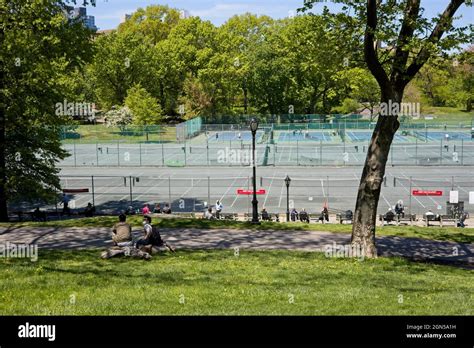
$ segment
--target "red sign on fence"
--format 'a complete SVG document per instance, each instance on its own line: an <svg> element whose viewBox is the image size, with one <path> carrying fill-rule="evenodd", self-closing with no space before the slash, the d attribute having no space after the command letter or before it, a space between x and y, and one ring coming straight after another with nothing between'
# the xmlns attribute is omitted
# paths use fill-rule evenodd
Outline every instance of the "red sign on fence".
<svg viewBox="0 0 474 348"><path fill-rule="evenodd" d="M414 196L441 196L443 195L443 191L439 190L413 190L413 192L412 192Z"/></svg>
<svg viewBox="0 0 474 348"><path fill-rule="evenodd" d="M83 189L63 189L63 193L68 193L72 194L77 193L88 193L89 191L88 187Z"/></svg>
<svg viewBox="0 0 474 348"><path fill-rule="evenodd" d="M252 190L237 189L237 194L242 195L252 195L254 191ZM266 193L266 190L264 189L259 189L261 190L257 190L256 193L258 195L262 195Z"/></svg>

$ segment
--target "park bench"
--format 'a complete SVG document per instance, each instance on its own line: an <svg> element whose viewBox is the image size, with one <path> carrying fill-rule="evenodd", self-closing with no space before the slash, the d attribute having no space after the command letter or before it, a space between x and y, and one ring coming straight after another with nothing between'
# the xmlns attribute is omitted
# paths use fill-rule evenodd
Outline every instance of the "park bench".
<svg viewBox="0 0 474 348"><path fill-rule="evenodd" d="M57 215L56 212L41 211L39 215L40 216L36 216L33 211L15 211L11 213L13 215L11 219L12 220L17 220L18 222L27 221L41 221L45 222L49 220L49 216L52 215Z"/></svg>
<svg viewBox="0 0 474 348"><path fill-rule="evenodd" d="M247 221L251 221L252 219L252 213L244 213L244 220ZM259 216L260 218L260 213Z"/></svg>
<svg viewBox="0 0 474 348"><path fill-rule="evenodd" d="M401 215L401 214L393 216L393 218L389 218L385 215L380 214L379 217L379 221L383 222L382 223L382 227L387 221L387 224L394 223L398 226L402 223L408 224L413 222L416 221L416 215L414 214L410 214L412 215L407 214Z"/></svg>
<svg viewBox="0 0 474 348"><path fill-rule="evenodd" d="M221 218L221 219L226 220L237 220L238 218L238 214L234 213L222 213L220 214Z"/></svg>
<svg viewBox="0 0 474 348"><path fill-rule="evenodd" d="M415 220L416 222L416 214L407 214L403 215L397 215L396 218L396 225L398 226L402 223L408 224L408 223L412 224Z"/></svg>
<svg viewBox="0 0 474 348"><path fill-rule="evenodd" d="M344 211L346 212L341 212L336 214L336 218L339 223L342 224L345 222L343 221L349 221L351 225L353 221L353 215L351 211L349 215L349 211Z"/></svg>
<svg viewBox="0 0 474 348"><path fill-rule="evenodd" d="M320 218L321 214L313 213L309 213L311 214L308 214L310 222L310 223L314 221L314 222L318 223ZM327 221L323 220L322 223L324 223Z"/></svg>
<svg viewBox="0 0 474 348"><path fill-rule="evenodd" d="M458 222L458 218L456 218L452 216L445 215L441 215L440 220L440 227L443 227L443 225L450 223L454 225L454 227L457 227Z"/></svg>
<svg viewBox="0 0 474 348"><path fill-rule="evenodd" d="M265 220L268 221L279 222L279 214L277 213L269 213L269 220ZM253 217L253 214L251 213L244 213L244 217L245 221L251 221ZM261 213L259 213L258 216L260 221L263 221L261 215Z"/></svg>
<svg viewBox="0 0 474 348"><path fill-rule="evenodd" d="M444 224L451 223L456 227L457 227L458 219L453 217L454 216L446 215L438 215L438 217L429 215L428 218L425 214L423 217L423 222L425 223L426 227L430 227L430 223L436 222L440 224L438 225L442 228Z"/></svg>
<svg viewBox="0 0 474 348"><path fill-rule="evenodd" d="M380 214L379 216L379 220L382 224L383 227L385 224L385 223L389 224L393 222L396 222L396 216L394 215L393 217L389 217L384 214Z"/></svg>
<svg viewBox="0 0 474 348"><path fill-rule="evenodd" d="M440 216L439 218L435 215L423 215L422 220L424 223L426 227L428 227L430 226L430 222L440 222L441 218Z"/></svg>

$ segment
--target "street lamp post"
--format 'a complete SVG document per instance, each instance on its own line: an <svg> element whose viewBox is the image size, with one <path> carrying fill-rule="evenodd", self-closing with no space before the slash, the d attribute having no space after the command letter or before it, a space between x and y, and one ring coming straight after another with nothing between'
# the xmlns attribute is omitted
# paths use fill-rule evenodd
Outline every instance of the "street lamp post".
<svg viewBox="0 0 474 348"><path fill-rule="evenodd" d="M289 188L291 180L289 176L287 175L285 179L284 178L287 190L287 209L286 214L287 222L290 221L289 201Z"/></svg>
<svg viewBox="0 0 474 348"><path fill-rule="evenodd" d="M258 212L258 203L256 193L256 167L255 150L256 134L258 127L258 121L254 118L252 118L250 122L250 128L252 135L252 154L253 176L253 197L252 204L253 210L252 219L252 223L258 224L259 223Z"/></svg>

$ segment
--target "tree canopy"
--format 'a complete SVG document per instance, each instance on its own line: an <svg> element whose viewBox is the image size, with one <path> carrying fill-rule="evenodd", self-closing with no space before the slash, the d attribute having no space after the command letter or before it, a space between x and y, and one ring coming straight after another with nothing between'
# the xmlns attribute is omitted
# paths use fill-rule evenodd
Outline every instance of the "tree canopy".
<svg viewBox="0 0 474 348"><path fill-rule="evenodd" d="M60 127L68 122L69 117L64 113L55 113L55 104L74 100L75 89L67 82L77 77L78 72L93 55L93 46L89 44L93 34L79 20L68 18L65 14L65 2L52 0L36 1L9 0L0 2L0 220L7 221L7 201L41 199L48 200L60 188L56 165L58 161L66 157L67 153L62 149L60 139Z"/></svg>

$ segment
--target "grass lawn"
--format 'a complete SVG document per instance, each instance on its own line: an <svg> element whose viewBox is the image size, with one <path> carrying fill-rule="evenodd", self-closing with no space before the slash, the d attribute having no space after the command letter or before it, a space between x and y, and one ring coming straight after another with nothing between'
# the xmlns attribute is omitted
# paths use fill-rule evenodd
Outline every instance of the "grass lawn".
<svg viewBox="0 0 474 348"><path fill-rule="evenodd" d="M428 126L431 123L438 123L457 124L462 123L468 126L472 123L471 122L474 117L474 112L467 112L461 108L449 107L431 107L423 107L422 111L422 115L430 115L434 116L434 120L424 120L423 116L420 120L413 120L414 123L420 122L422 123L426 122Z"/></svg>
<svg viewBox="0 0 474 348"><path fill-rule="evenodd" d="M119 140L125 143L132 143L145 142L147 139L144 133L137 132L136 134L124 135L120 134L120 129L117 127L107 127L104 125L101 124L97 125L80 125L74 130L81 135L81 139L67 139L62 142L67 143L82 143L111 142ZM159 142L176 142L176 134L175 127L163 126L159 132L152 132L148 134L148 141Z"/></svg>
<svg viewBox="0 0 474 348"><path fill-rule="evenodd" d="M162 228L188 228L211 229L220 228L243 229L276 230L308 230L323 231L339 233L351 233L352 225L330 224L325 224L285 223L263 222L257 226L250 223L235 221L213 221L198 219L170 218L155 218L154 221ZM379 236L394 236L456 242L461 243L474 243L474 228L434 227L402 226L386 226L384 227L377 227L376 234ZM109 227L116 223L118 217L96 217L92 218L84 218L42 223L33 222L13 223L0 223L0 227L17 226L15 227L25 226L38 227L36 226L53 227ZM142 220L142 216L132 216L127 219L132 225L137 226L141 225Z"/></svg>
<svg viewBox="0 0 474 348"><path fill-rule="evenodd" d="M242 252L236 257L233 250L199 251L180 251L176 254L156 255L151 261L120 259L101 260L97 250L78 251L40 251L38 262L21 259L0 259L0 315L284 315L474 315L474 292L473 271L451 267L410 262L399 258L381 258L374 260L336 259L326 258L324 254L289 251Z"/></svg>

